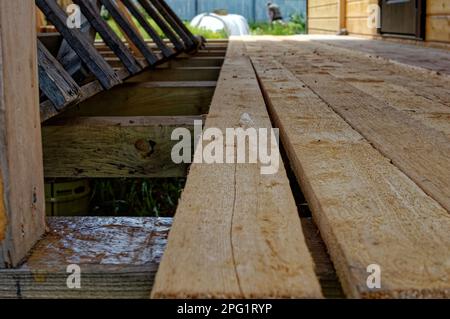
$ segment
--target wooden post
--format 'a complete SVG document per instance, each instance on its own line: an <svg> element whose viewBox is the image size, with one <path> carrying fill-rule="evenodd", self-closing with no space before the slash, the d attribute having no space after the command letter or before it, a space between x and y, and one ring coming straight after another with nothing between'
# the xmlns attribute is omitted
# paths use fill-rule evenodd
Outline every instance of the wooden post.
<svg viewBox="0 0 450 319"><path fill-rule="evenodd" d="M343 34L347 34L346 27L346 0L337 0L338 2L338 34L345 35Z"/></svg>
<svg viewBox="0 0 450 319"><path fill-rule="evenodd" d="M36 11L34 1L30 0L23 1L0 0L0 268L8 268L17 266L45 231L45 207L41 134L39 111L38 78L36 36Z"/></svg>

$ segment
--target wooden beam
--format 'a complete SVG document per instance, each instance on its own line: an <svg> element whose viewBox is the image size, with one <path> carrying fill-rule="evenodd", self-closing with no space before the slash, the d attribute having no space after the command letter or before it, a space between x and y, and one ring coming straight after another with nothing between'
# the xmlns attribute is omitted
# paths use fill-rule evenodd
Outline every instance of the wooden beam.
<svg viewBox="0 0 450 319"><path fill-rule="evenodd" d="M305 243L297 209L283 165L272 175L261 175L261 163L249 164L218 164L193 164L176 214L176 218L169 236L169 242L156 277L152 294L154 298L320 298L322 293L314 271L314 265ZM242 55L242 45L237 41L232 42L205 127L223 130L241 127L240 120L243 113L250 114L255 129L272 127L262 95L250 60Z"/></svg>
<svg viewBox="0 0 450 319"><path fill-rule="evenodd" d="M161 177L185 177L187 172L187 164L175 164L171 158L172 147L178 142L171 140L172 131L179 127L187 128L193 132L195 120L203 120L200 116L187 117L107 117L79 118L55 121L43 127L44 173L46 178L77 177L103 178L118 177L144 177L148 178Z"/></svg>
<svg viewBox="0 0 450 319"><path fill-rule="evenodd" d="M145 42L138 30L133 26L129 20L117 6L115 3L110 0L100 0L105 7L111 15L114 20L118 25L126 36L128 37L129 41L133 43L138 49L150 65L155 65L160 59L150 48ZM119 6L124 4L122 2L118 1Z"/></svg>
<svg viewBox="0 0 450 319"><path fill-rule="evenodd" d="M175 33L170 27L167 23L162 17L147 0L137 0L141 6L145 11L155 22L171 42L174 46L177 51L182 51L186 48Z"/></svg>
<svg viewBox="0 0 450 319"><path fill-rule="evenodd" d="M41 90L52 103L57 110L59 110L66 104L74 103L79 100L81 93L79 87L71 77L38 39L37 45L38 49L39 82L39 86Z"/></svg>
<svg viewBox="0 0 450 319"><path fill-rule="evenodd" d="M146 82L142 83L135 83L125 84L107 92L103 92L94 97L67 111L63 116L67 118L78 116L179 116L200 115L208 113L209 108L215 88L216 82Z"/></svg>
<svg viewBox="0 0 450 319"><path fill-rule="evenodd" d="M168 47L157 32L149 23L140 11L138 7L130 0L119 0L122 2L144 30L150 37L161 51L162 55L166 58L169 58L175 55L177 53L173 49Z"/></svg>
<svg viewBox="0 0 450 319"><path fill-rule="evenodd" d="M45 231L45 208L42 155L41 133L39 117L39 101L36 33L35 25L36 21L35 6L32 1L18 1L0 0L0 185L0 268L7 268L17 266Z"/></svg>
<svg viewBox="0 0 450 319"><path fill-rule="evenodd" d="M180 19L164 1L154 0L149 0L159 13L166 21L171 27L180 37L184 41L185 45L188 50L193 50L197 49L198 43L197 39L191 33Z"/></svg>
<svg viewBox="0 0 450 319"><path fill-rule="evenodd" d="M388 158L404 173L422 188L427 194L438 202L450 212L450 162L447 157L450 152L450 138L441 132L426 126L392 107L382 99L378 99L355 88L350 84L327 73L307 58L301 65L297 65L295 69L296 76L307 85L329 105L334 110L356 129L384 155ZM291 60L290 65L297 64Z"/></svg>
<svg viewBox="0 0 450 319"><path fill-rule="evenodd" d="M148 72L144 72L136 76L132 77L127 80L127 83L145 82L152 81L217 81L222 67L175 67L170 69L153 70Z"/></svg>
<svg viewBox="0 0 450 319"><path fill-rule="evenodd" d="M48 221L49 232L36 246L23 265L16 269L6 270L0 270L0 298L16 299L147 299L151 290L161 254L165 250L167 234L172 223L172 218L108 217L50 217ZM67 282L68 277L67 266L75 263L81 268L81 289L68 289Z"/></svg>
<svg viewBox="0 0 450 319"><path fill-rule="evenodd" d="M74 28L69 28L66 23L67 16L64 12L58 5L55 0L35 0L36 3L46 16L55 26L79 57L86 65L99 81L105 89L108 89L122 82L112 69L95 49L92 43L89 42L87 37L79 30Z"/></svg>
<svg viewBox="0 0 450 319"><path fill-rule="evenodd" d="M266 100L274 122L280 129L280 136L292 166L313 214L314 219L327 246L347 297L357 298L386 298L449 297L450 287L448 280L442 280L442 275L448 273L446 262L448 256L450 220L448 212L405 175L330 107L329 100L324 100L311 89L311 83L300 80L298 74L293 74L292 64L283 67L269 52L280 47L276 40L271 44L267 42L246 44L266 96ZM381 272L381 288L367 286L369 265L379 265ZM366 123L373 121L373 117L367 116ZM278 58L286 62L281 51ZM430 272L423 272L422 269L434 269ZM301 47L292 45L291 49ZM350 92L346 89L340 92Z"/></svg>
<svg viewBox="0 0 450 319"><path fill-rule="evenodd" d="M51 101L47 100L40 104L40 114L41 122L44 122L57 115L61 112L69 108L75 104L71 103L66 103L60 107L61 108L56 109ZM99 81L95 80L95 81L90 82L82 87L80 91L81 92L81 96L77 102L81 102L97 94L103 90L103 88ZM117 71L119 78L124 79L128 77L129 75L128 71L123 68Z"/></svg>
<svg viewBox="0 0 450 319"><path fill-rule="evenodd" d="M74 0L74 4L75 3L80 6L80 8L84 16L88 19L90 23L93 27L99 34L108 46L114 53L129 72L131 74L136 74L142 70L140 65L137 60L124 44L117 34L110 28L108 24L104 21L99 12L92 6L90 2L79 0Z"/></svg>

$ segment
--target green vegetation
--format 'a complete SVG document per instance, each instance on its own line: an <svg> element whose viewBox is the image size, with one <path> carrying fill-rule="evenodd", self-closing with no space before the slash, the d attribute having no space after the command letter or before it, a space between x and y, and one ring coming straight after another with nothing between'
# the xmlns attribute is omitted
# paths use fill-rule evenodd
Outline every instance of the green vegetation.
<svg viewBox="0 0 450 319"><path fill-rule="evenodd" d="M92 192L90 208L90 215L101 216L129 216L152 217L172 217L175 213L179 198L184 187L186 179L182 178L141 179L131 178L111 179L92 179L91 184Z"/></svg>
<svg viewBox="0 0 450 319"><path fill-rule="evenodd" d="M288 22L278 23L271 24L267 22L250 23L251 35L292 35L305 33L305 25L306 25L304 16L299 14L293 14L290 18ZM187 22L185 22L188 27L194 34L202 36L208 39L222 39L228 37L225 31L214 32L206 29L193 27ZM104 17L115 32L124 39L124 37L120 29L114 21L105 14ZM160 35L164 39L165 35L151 18L147 16L147 20ZM139 29L140 33L144 36L145 40L150 38L140 25L139 25L135 19L135 23Z"/></svg>
<svg viewBox="0 0 450 319"><path fill-rule="evenodd" d="M276 22L272 24L267 22L261 23L262 22L255 23L251 23L250 26L252 35L289 35L304 34L306 29L305 27L306 25L304 17L301 15L297 14L291 16L289 21L280 23Z"/></svg>

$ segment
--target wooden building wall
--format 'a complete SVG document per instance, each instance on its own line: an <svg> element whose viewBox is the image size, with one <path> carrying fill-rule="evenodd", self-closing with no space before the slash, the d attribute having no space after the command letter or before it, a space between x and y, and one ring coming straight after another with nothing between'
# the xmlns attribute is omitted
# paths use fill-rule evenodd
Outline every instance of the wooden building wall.
<svg viewBox="0 0 450 319"><path fill-rule="evenodd" d="M426 15L426 41L443 42L450 43L450 0L427 0Z"/></svg>
<svg viewBox="0 0 450 319"><path fill-rule="evenodd" d="M369 17L369 13L368 11L369 5L378 5L378 0L346 0L346 15L345 19L346 21L345 25L348 32L352 34L359 35L368 35L370 36L377 35L377 28L369 28L367 21Z"/></svg>
<svg viewBox="0 0 450 319"><path fill-rule="evenodd" d="M338 0L308 0L308 29L310 34L335 34L338 30Z"/></svg>
<svg viewBox="0 0 450 319"><path fill-rule="evenodd" d="M368 27L367 20L370 14L368 10L370 4L377 5L379 0L308 0L308 29L310 34L335 34L339 31L340 26L344 26L351 35L357 35L375 37L380 37L376 29ZM450 43L450 0L426 0L426 29L425 40L428 42L433 42ZM344 3L344 10L341 10L342 2Z"/></svg>

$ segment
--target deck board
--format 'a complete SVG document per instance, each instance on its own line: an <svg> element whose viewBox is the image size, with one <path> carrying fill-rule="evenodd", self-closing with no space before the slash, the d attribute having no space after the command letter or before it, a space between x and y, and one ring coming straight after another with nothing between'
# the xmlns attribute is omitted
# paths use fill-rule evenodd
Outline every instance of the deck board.
<svg viewBox="0 0 450 319"><path fill-rule="evenodd" d="M303 82L286 68L263 52L273 52L268 43L256 43L265 49L257 52L251 52L252 60L268 100L270 112L276 125L280 127L280 136L322 236L328 248L347 297L377 298L382 297L448 297L450 292L448 260L450 243L448 236L450 229L450 215L434 200L425 194L420 188L368 142ZM382 270L382 285L380 289L371 289L366 286L367 267L372 264L379 264Z"/></svg>
<svg viewBox="0 0 450 319"><path fill-rule="evenodd" d="M273 297L284 298L301 297L318 298L322 296L318 280L315 276L313 262L304 239L296 205L283 166L275 175L261 175L259 164L193 164L177 210L168 245L163 257L152 294L152 298L198 298L211 297L254 298ZM243 45L238 41L232 41L230 46L205 127L222 129L240 127L240 116L246 111L254 121L254 127L272 128L255 74L248 57L244 56Z"/></svg>

